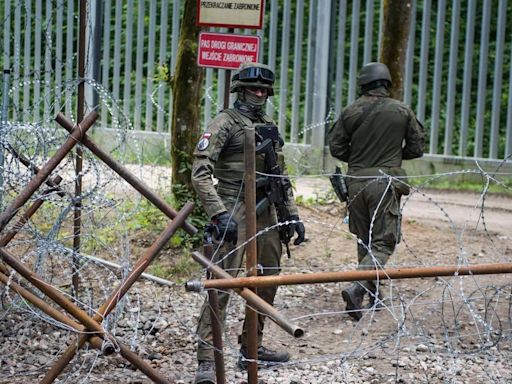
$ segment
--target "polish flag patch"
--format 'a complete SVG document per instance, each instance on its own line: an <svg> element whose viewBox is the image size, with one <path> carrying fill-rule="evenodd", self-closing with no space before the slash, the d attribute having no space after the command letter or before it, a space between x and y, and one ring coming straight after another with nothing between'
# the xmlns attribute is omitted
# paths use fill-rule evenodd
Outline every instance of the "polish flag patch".
<svg viewBox="0 0 512 384"><path fill-rule="evenodd" d="M197 149L200 151L202 151L208 148L210 142L210 138L212 134L211 132L205 132L202 136L197 145Z"/></svg>

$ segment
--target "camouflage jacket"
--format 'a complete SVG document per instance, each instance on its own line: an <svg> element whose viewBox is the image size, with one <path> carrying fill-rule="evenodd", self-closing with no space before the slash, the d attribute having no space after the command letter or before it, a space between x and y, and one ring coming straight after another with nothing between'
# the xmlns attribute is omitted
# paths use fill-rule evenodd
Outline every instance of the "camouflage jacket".
<svg viewBox="0 0 512 384"><path fill-rule="evenodd" d="M220 112L209 124L199 141L194 152L194 160L192 170L192 184L198 195L207 214L212 217L227 210L222 199L233 198L244 200L243 180L245 170L244 161L244 142L245 138L244 127L260 123L272 122L269 116L264 115L257 120L253 121L239 112L235 109L230 109L231 113L224 111ZM298 215L291 187L287 189L288 198L286 204L291 215ZM287 174L282 149L278 143L276 151L279 164L283 174ZM256 160L256 171L264 173L265 168L263 155L257 155ZM218 181L215 186L214 179ZM236 120L232 116L236 116Z"/></svg>
<svg viewBox="0 0 512 384"><path fill-rule="evenodd" d="M418 121L410 108L397 100L390 98L387 90L382 87L366 93L349 106L343 110L339 118L328 134L328 140L331 156L348 163L349 174L356 174L361 170L373 168L394 168L401 167L402 160L414 159L423 156L424 140L424 132L422 124Z"/></svg>

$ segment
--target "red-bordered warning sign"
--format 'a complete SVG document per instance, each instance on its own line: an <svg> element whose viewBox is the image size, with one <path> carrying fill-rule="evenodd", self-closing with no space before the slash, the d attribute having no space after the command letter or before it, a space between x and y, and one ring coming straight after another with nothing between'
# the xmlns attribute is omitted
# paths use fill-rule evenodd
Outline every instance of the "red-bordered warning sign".
<svg viewBox="0 0 512 384"><path fill-rule="evenodd" d="M197 7L198 11L197 20L197 25L202 26L210 26L240 28L249 28L262 29L264 6L264 0L197 0Z"/></svg>
<svg viewBox="0 0 512 384"><path fill-rule="evenodd" d="M236 69L244 62L257 62L260 43L260 39L258 36L215 33L202 32L199 36L198 65L204 67L208 67L230 69Z"/></svg>

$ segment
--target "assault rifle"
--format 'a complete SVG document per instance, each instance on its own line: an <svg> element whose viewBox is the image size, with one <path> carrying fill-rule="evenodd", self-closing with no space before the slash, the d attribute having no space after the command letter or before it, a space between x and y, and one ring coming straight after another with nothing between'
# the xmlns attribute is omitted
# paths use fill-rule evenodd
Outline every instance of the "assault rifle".
<svg viewBox="0 0 512 384"><path fill-rule="evenodd" d="M256 146L256 155L264 154L265 161L265 171L271 176L261 177L256 180L256 185L257 189L265 187L265 197L258 202L256 208L256 213L259 214L271 204L274 204L276 210L278 222L281 223L288 221L290 218L290 214L286 204L288 197L287 191L291 186L288 178L282 176L281 170L277 160L274 148L274 141L272 137L269 137L262 133L263 129L259 129L260 136L263 140L260 144ZM291 257L289 243L292 235L287 225L280 225L278 229L281 242L285 245L288 257ZM277 132L277 127L272 126L276 128L275 132Z"/></svg>
<svg viewBox="0 0 512 384"><path fill-rule="evenodd" d="M346 202L348 199L348 191L345 179L346 178L342 175L341 170L338 166L336 166L334 174L329 176L330 181L337 196L341 202Z"/></svg>

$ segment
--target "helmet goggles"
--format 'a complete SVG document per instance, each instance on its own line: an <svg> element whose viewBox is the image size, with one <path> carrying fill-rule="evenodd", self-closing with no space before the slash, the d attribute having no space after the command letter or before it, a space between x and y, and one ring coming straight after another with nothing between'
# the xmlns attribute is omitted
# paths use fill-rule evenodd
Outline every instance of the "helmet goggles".
<svg viewBox="0 0 512 384"><path fill-rule="evenodd" d="M275 78L274 73L270 70L266 68L256 67L249 67L241 70L238 74L238 79L242 81L256 81L259 79L270 83L274 83Z"/></svg>

